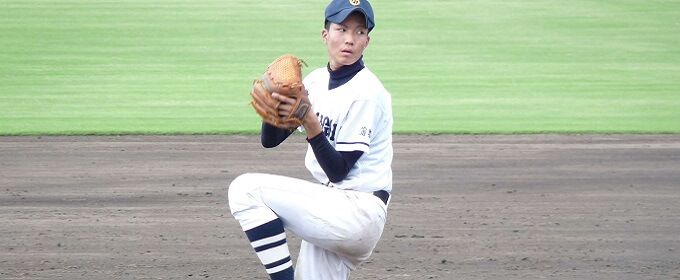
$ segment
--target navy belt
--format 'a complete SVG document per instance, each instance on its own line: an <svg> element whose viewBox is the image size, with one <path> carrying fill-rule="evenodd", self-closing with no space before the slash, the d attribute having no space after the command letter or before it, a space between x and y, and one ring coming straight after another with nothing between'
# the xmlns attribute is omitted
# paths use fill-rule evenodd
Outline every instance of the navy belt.
<svg viewBox="0 0 680 280"><path fill-rule="evenodd" d="M390 196L390 193L384 190L381 190L373 192L373 195L379 198L383 201L385 205L387 205L388 200Z"/></svg>

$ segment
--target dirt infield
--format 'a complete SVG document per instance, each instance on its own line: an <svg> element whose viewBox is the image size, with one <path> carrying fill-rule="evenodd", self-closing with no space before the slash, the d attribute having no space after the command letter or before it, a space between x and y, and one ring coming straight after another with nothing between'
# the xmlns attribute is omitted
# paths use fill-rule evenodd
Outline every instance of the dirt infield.
<svg viewBox="0 0 680 280"><path fill-rule="evenodd" d="M594 135L432 136L398 135L394 137L394 191L384 235L370 260L354 271L352 279L680 279L680 135ZM112 136L72 137L0 137L0 279L268 279L226 204L226 189L231 180L243 172L268 172L312 179L302 164L307 143L298 134L277 149L265 150L258 145L258 136ZM295 259L299 239L289 236ZM294 162L293 166L281 167L282 161Z"/></svg>

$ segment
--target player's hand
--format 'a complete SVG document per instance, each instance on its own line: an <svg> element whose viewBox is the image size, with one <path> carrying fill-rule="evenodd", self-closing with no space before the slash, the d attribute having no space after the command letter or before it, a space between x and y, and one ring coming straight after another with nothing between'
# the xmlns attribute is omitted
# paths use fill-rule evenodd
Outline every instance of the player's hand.
<svg viewBox="0 0 680 280"><path fill-rule="evenodd" d="M272 92L272 97L276 100L280 102L277 108L279 116L283 117L288 116L293 108L296 101L295 99L288 97L285 96L275 92L273 94Z"/></svg>
<svg viewBox="0 0 680 280"><path fill-rule="evenodd" d="M292 98L273 92L272 97L281 103L278 106L278 114L283 117L289 115L291 111L295 108L296 100ZM321 132L321 128L315 115L312 108L310 108L302 120L302 124L309 135L313 136ZM309 103L308 97L304 96L303 98Z"/></svg>
<svg viewBox="0 0 680 280"><path fill-rule="evenodd" d="M272 97L279 102L280 102L277 107L278 112L279 116L284 117L290 115L291 111L294 110L297 100L293 98L285 96L281 94L274 92L273 94L272 92ZM308 103L309 103L309 99L305 96L300 98L306 99L304 100ZM308 110L306 115L310 114L311 110Z"/></svg>

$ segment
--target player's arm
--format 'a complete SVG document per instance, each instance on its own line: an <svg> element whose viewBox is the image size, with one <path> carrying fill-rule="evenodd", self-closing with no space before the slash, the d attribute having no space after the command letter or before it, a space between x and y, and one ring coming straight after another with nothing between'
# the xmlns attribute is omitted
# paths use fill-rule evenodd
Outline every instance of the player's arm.
<svg viewBox="0 0 680 280"><path fill-rule="evenodd" d="M359 151L343 152L337 151L330 143L322 132L321 126L312 108L307 113L303 121L304 128L307 134L307 139L319 164L330 181L334 183L340 182L346 178L352 168L364 152Z"/></svg>
<svg viewBox="0 0 680 280"><path fill-rule="evenodd" d="M351 169L363 153L362 151L343 152L339 152L331 145L323 134L321 126L312 108L307 111L307 113L302 121L307 135L308 140L317 160L331 182L337 183L345 179ZM275 93L271 95L282 104L278 107L282 114L286 114L292 106L293 100L284 96Z"/></svg>
<svg viewBox="0 0 680 280"><path fill-rule="evenodd" d="M276 127L265 122L262 122L261 135L261 144L266 148L272 148L277 146L290 136L294 131L290 131Z"/></svg>
<svg viewBox="0 0 680 280"><path fill-rule="evenodd" d="M288 130L277 127L266 122L262 122L261 144L266 148L272 148L277 146L290 136L295 130ZM291 111L295 109L296 100L274 92L271 95L274 100L280 102L276 107L280 116L289 116ZM314 133L321 132L321 128L312 110L309 109L302 120L303 125L309 138L310 133Z"/></svg>
<svg viewBox="0 0 680 280"><path fill-rule="evenodd" d="M319 128L314 136L310 137L308 132L308 140L317 160L331 182L339 182L344 180L363 153L368 153L371 140L371 128L375 128L382 118L382 111L375 102L368 100L357 100L352 105L345 120L343 128L345 135L342 139L336 139L338 146L334 147L329 143L321 129L321 127L315 117L316 123L315 128ZM336 151L336 147L340 148L340 152Z"/></svg>
<svg viewBox="0 0 680 280"><path fill-rule="evenodd" d="M364 153L362 151L340 152L336 150L331 145L323 133L320 132L312 138L308 138L309 143L319 164L331 182L336 183L345 179L352 168L361 156Z"/></svg>

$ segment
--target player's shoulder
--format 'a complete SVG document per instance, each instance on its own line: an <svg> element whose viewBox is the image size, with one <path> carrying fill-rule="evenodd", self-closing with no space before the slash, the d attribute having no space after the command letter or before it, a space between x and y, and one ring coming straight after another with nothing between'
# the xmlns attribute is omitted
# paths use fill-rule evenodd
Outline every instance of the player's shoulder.
<svg viewBox="0 0 680 280"><path fill-rule="evenodd" d="M368 67L364 67L355 77L355 78L364 90L362 94L366 97L373 96L371 97L381 99L386 98L390 98L390 93L386 90L384 86L380 80Z"/></svg>
<svg viewBox="0 0 680 280"><path fill-rule="evenodd" d="M327 82L329 75L328 71L327 71L326 67L322 67L316 69L311 72L303 79L303 83L307 86L311 84L325 81Z"/></svg>

